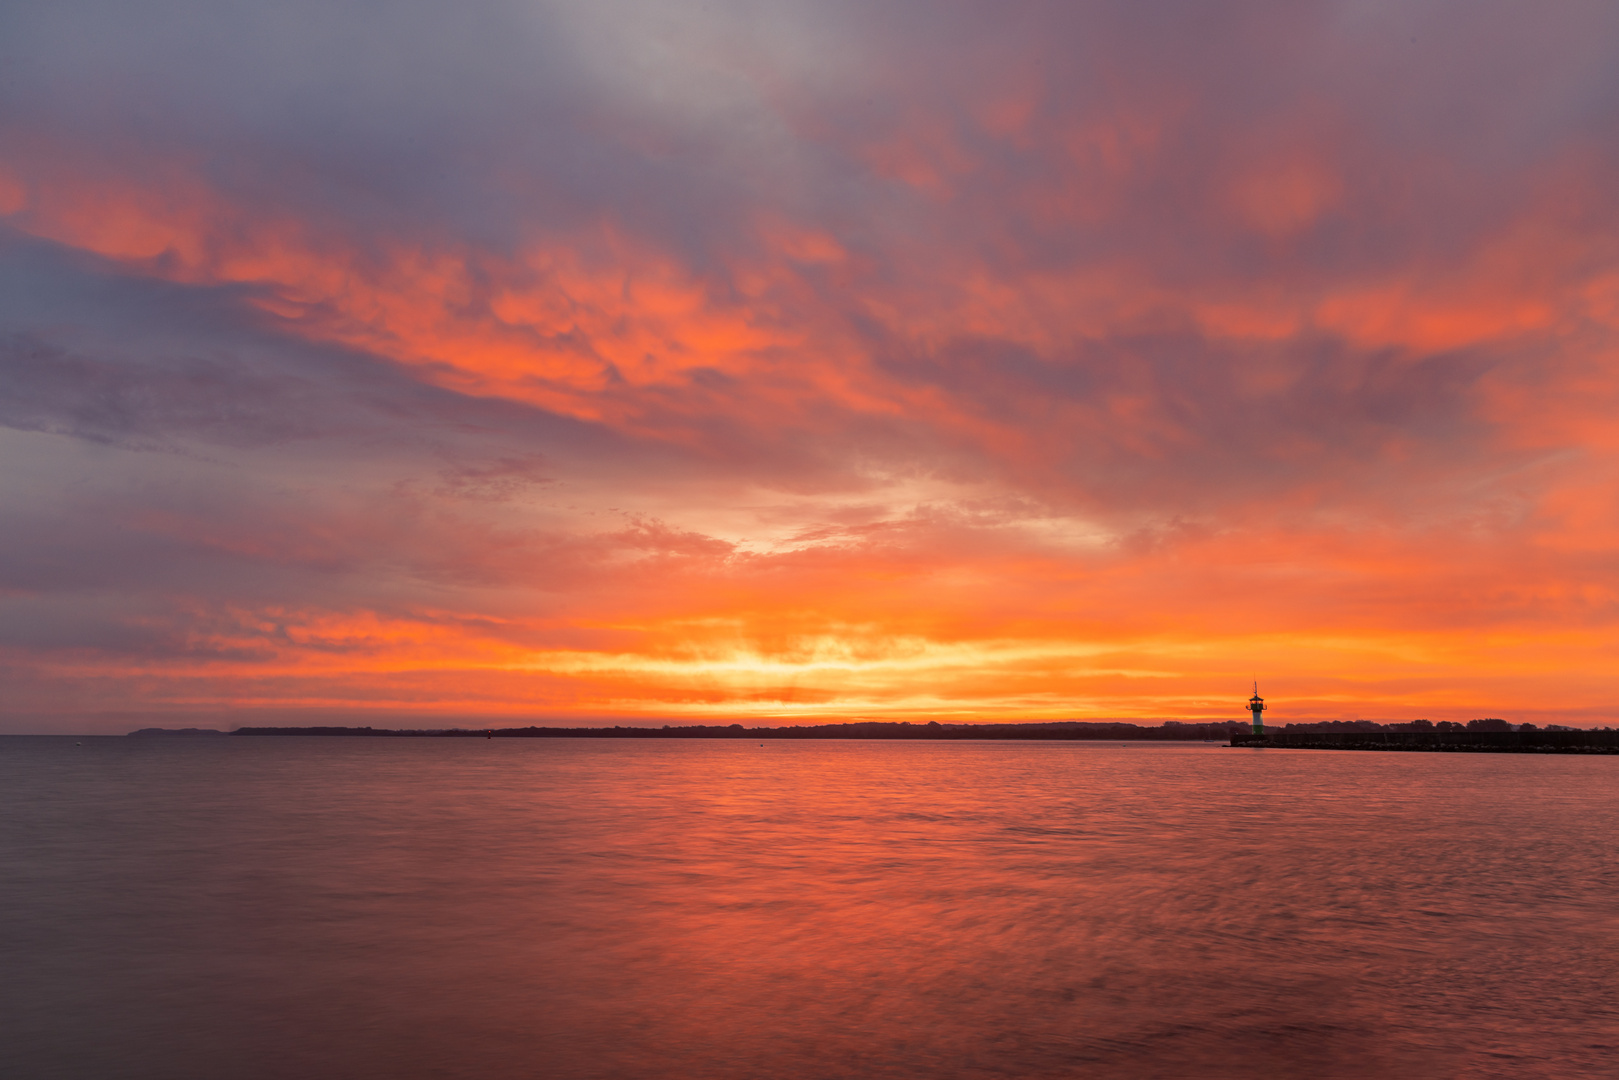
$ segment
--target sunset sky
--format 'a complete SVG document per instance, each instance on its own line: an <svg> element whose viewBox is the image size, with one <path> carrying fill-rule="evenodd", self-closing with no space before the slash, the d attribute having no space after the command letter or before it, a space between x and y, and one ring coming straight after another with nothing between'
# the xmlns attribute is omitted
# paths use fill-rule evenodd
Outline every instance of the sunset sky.
<svg viewBox="0 0 1619 1080"><path fill-rule="evenodd" d="M1242 718L1253 678L1272 704L1266 720L1500 718L1604 726L1619 706L1619 3L1591 2L1104 2L497 0L430 3L31 0L0 11L0 731L122 731L149 724L799 723L850 719Z"/></svg>

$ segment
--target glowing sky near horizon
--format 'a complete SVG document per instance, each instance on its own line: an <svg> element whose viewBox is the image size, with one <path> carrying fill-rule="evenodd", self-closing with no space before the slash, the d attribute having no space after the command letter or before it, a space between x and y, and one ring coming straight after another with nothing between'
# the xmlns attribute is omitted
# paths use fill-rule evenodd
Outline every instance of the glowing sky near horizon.
<svg viewBox="0 0 1619 1080"><path fill-rule="evenodd" d="M129 718L390 724L1242 717L1252 677L1273 702L1269 717L1613 722L1619 694L1619 6L1603 2L741 2L40 2L0 10L0 730L127 730Z"/></svg>

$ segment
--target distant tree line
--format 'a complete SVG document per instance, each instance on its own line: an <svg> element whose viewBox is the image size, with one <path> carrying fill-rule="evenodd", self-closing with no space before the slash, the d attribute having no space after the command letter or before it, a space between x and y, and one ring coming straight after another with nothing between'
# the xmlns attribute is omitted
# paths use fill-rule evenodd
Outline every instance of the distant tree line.
<svg viewBox="0 0 1619 1080"><path fill-rule="evenodd" d="M1542 730L1533 723L1513 724L1501 718L1483 718L1468 721L1464 724L1450 721L1431 722L1425 719L1385 724L1362 720L1276 725L1266 725L1266 729L1292 733L1372 732L1501 732ZM1579 730L1569 727L1552 724L1544 730Z"/></svg>

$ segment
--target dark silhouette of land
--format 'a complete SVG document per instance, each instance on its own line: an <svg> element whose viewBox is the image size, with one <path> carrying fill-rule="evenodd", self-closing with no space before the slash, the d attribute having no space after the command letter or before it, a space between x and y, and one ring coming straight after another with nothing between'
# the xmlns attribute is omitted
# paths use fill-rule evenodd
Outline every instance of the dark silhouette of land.
<svg viewBox="0 0 1619 1080"><path fill-rule="evenodd" d="M230 733L215 729L203 729L191 727L180 729L148 728L128 733L133 736L202 737L222 736Z"/></svg>
<svg viewBox="0 0 1619 1080"><path fill-rule="evenodd" d="M662 726L470 728L430 729L392 729L368 727L244 727L228 732L148 728L130 733L136 736L223 735L233 736L340 736L406 738L534 738L795 740L818 739L865 740L929 740L996 739L1062 741L1226 741L1247 728L1242 722L1186 723L1171 721L1161 725L1145 726L1124 722L1062 721L1045 723L962 724L891 722L867 722L781 727L746 727L741 724Z"/></svg>
<svg viewBox="0 0 1619 1080"><path fill-rule="evenodd" d="M144 728L129 734L142 737L292 736L412 738L512 738L838 740L931 741L972 740L1165 742L1174 741L1221 741L1233 746L1256 748L1565 753L1619 753L1619 730L1582 730L1557 726L1515 725L1491 717L1465 723L1417 721L1386 724L1361 720L1265 726L1263 735L1255 736L1248 722L1230 721L1189 723L1173 721L1151 726L1111 721L1061 721L1034 723L957 724L894 722L865 722L777 727L747 727L739 723L724 725L406 729L328 726L288 727L244 727L233 730Z"/></svg>

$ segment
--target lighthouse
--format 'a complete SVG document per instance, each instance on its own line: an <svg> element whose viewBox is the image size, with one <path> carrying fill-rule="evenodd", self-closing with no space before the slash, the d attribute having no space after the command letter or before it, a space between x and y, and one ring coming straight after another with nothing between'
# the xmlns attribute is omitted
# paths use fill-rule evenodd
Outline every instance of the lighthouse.
<svg viewBox="0 0 1619 1080"><path fill-rule="evenodd" d="M1257 693L1257 681L1254 682L1254 694L1249 701L1249 705L1252 715L1252 728L1254 737L1263 737L1263 729L1262 714L1265 709L1263 700Z"/></svg>

